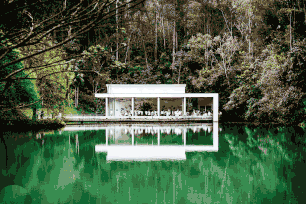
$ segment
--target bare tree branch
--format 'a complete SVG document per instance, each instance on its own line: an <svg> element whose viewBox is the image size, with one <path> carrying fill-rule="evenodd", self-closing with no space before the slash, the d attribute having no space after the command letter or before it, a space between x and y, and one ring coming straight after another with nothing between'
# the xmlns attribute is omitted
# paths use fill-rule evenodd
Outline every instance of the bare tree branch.
<svg viewBox="0 0 306 204"><path fill-rule="evenodd" d="M58 24L55 26L52 25L56 23L51 24L53 27L48 30L44 33L42 33L38 39L34 39L40 34L40 32L33 32L33 34L24 39L18 44L6 47L8 52L12 50L17 48L35 44L39 43L42 39L44 37L53 31L59 28L78 23L88 20L93 20L85 26L78 30L75 34L60 42L56 45L52 47L33 54L19 59L17 59L4 65L0 67L0 69L4 67L9 66L16 63L43 53L49 51L67 43L69 41L76 38L77 37L86 32L95 26L97 22L98 17L102 15L103 18L110 17L114 15L115 15L115 9L112 10L105 14L101 11L105 8L111 4L115 2L116 1L113 1L108 4L104 3L103 4L95 13L96 15L94 19L92 16L84 19L78 19L78 20L66 23L62 23ZM124 9L123 9L127 3L117 7L122 10L118 13L123 13ZM5 77L7 78L21 71L22 70L18 70ZM130 9L140 4L144 0L141 0L141 1L130 7L129 6ZM31 40L35 42L30 43L26 43ZM88 13L86 13L82 16L84 16L88 15ZM45 27L49 28L51 26L49 25ZM94 5L94 2L91 4L89 5ZM94 7L97 7L96 3ZM114 13L111 15L109 14ZM65 17L64 20L66 20Z"/></svg>

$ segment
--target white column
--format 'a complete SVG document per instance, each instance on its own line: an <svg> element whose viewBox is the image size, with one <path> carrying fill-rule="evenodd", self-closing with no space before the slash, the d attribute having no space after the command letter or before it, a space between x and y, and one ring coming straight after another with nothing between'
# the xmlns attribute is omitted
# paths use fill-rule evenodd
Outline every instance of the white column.
<svg viewBox="0 0 306 204"><path fill-rule="evenodd" d="M219 109L218 111L219 101L219 97L217 93L213 98L213 122L218 122L218 115Z"/></svg>
<svg viewBox="0 0 306 204"><path fill-rule="evenodd" d="M134 116L134 97L132 97L132 116Z"/></svg>
<svg viewBox="0 0 306 204"><path fill-rule="evenodd" d="M160 115L160 97L158 97L157 103L158 101L157 106L158 118Z"/></svg>
<svg viewBox="0 0 306 204"><path fill-rule="evenodd" d="M186 116L186 97L184 97L183 102L183 115Z"/></svg>
<svg viewBox="0 0 306 204"><path fill-rule="evenodd" d="M106 114L104 115L109 116L108 103L108 97L106 97L105 100L105 108Z"/></svg>
<svg viewBox="0 0 306 204"><path fill-rule="evenodd" d="M116 116L116 109L115 111L116 107L116 103L115 105L116 101L116 98L114 98L113 103L114 107L113 112L114 112L114 116Z"/></svg>

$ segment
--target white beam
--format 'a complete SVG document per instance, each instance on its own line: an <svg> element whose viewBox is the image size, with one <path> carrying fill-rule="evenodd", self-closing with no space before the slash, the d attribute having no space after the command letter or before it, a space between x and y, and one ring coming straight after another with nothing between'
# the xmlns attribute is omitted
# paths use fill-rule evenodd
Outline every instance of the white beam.
<svg viewBox="0 0 306 204"><path fill-rule="evenodd" d="M133 97L146 98L159 98L157 97L166 98L175 98L192 97L198 98L205 97L213 97L219 94L217 93L170 93L172 94L158 93L151 94L145 93L134 93L116 94L108 94L105 93L101 94L95 94L95 97L102 98L108 97L115 98L129 98Z"/></svg>
<svg viewBox="0 0 306 204"><path fill-rule="evenodd" d="M219 109L218 111L219 103L219 98L217 93L213 98L213 122L218 122L218 115Z"/></svg>
<svg viewBox="0 0 306 204"><path fill-rule="evenodd" d="M132 116L134 116L134 97L132 97Z"/></svg>

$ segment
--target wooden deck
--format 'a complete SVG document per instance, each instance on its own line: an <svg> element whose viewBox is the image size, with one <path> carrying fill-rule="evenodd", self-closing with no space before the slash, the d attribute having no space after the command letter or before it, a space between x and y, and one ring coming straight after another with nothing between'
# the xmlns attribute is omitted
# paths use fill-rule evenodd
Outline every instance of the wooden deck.
<svg viewBox="0 0 306 204"><path fill-rule="evenodd" d="M152 116L123 116L118 118L118 117L111 116L105 117L107 116L92 116L88 115L82 116L71 116L67 115L69 116L64 116L63 119L66 122L186 122L203 121L207 122L208 121L212 121L214 117L210 116L205 117L203 116Z"/></svg>

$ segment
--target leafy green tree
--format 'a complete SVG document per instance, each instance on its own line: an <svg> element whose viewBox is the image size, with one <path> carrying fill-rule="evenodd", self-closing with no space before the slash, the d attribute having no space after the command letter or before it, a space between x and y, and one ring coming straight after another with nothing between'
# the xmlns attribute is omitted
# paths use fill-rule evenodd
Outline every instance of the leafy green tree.
<svg viewBox="0 0 306 204"><path fill-rule="evenodd" d="M200 92L215 92L220 94L220 107L222 111L223 105L227 103L228 97L234 88L235 89L237 86L237 79L236 75L242 69L239 67L239 63L241 60L241 54L239 53L241 45L237 38L232 36L228 34L221 36L212 37L211 35L198 33L197 35L189 39L187 47L190 49L188 53L192 59L190 61L196 62L200 68L190 77L191 84L195 87L195 91Z"/></svg>
<svg viewBox="0 0 306 204"><path fill-rule="evenodd" d="M26 107L29 107L33 109L33 115L35 120L36 109L40 106L38 104L39 100L39 96L37 92L34 87L34 83L30 80L26 78L27 74L23 71L15 75L16 76L6 83L2 82L0 85L0 104L1 108L0 112L2 116L7 114L7 111L12 112L16 114L17 109L19 109L21 104ZM13 50L5 55L0 62L0 66L4 64L22 57L22 56L18 50ZM23 64L21 62L5 67L0 70L1 74L0 80L5 76L13 71L18 70L23 68Z"/></svg>
<svg viewBox="0 0 306 204"><path fill-rule="evenodd" d="M304 47L295 48L300 52L277 54L277 49L272 44L263 51L259 59L257 59L252 69L244 71L239 77L242 80L239 87L234 90L230 95L230 99L224 108L228 110L234 109L238 107L246 107L244 117L247 120L264 122L271 121L275 121L283 123L298 123L305 118L305 101L305 92L302 85L297 81L304 75L302 67L298 67L301 63Z"/></svg>

